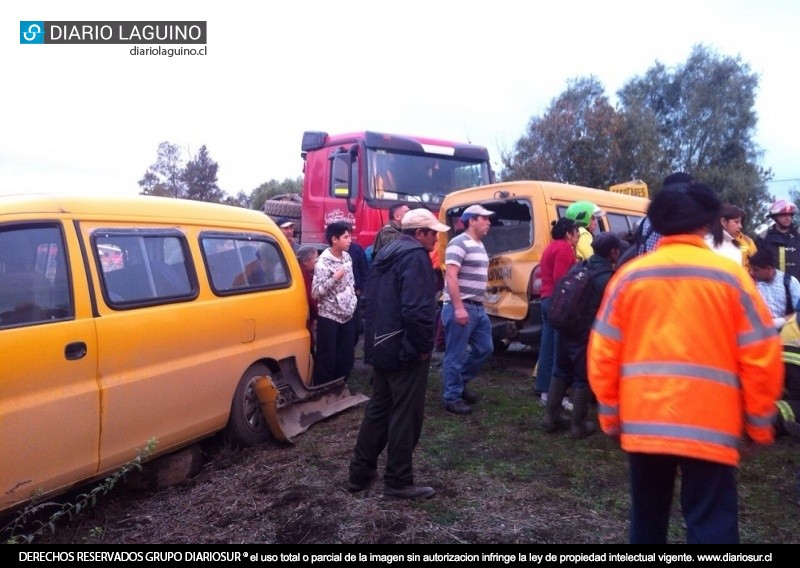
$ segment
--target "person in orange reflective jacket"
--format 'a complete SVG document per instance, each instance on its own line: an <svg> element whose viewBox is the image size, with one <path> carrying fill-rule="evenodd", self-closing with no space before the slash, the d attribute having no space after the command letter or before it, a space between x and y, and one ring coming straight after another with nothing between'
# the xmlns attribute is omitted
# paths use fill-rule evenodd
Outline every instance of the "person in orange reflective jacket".
<svg viewBox="0 0 800 568"><path fill-rule="evenodd" d="M666 543L670 507L677 470L681 470L681 503L689 543L739 543L736 471L740 459L739 446L742 441L748 452L774 440L775 401L781 396L784 375L780 342L772 325L771 314L745 269L708 249L702 238L717 217L721 203L714 190L703 184L693 182L656 194L647 212L656 230L664 235L653 253L636 258L619 269L609 283L591 333L587 360L590 385L598 400L598 418L603 431L618 439L628 455L631 486L630 543Z"/></svg>

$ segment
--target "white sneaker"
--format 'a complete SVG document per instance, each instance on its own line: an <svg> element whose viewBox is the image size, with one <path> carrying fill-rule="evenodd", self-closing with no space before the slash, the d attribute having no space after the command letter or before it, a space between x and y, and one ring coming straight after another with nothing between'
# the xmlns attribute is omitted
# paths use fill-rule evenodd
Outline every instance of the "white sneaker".
<svg viewBox="0 0 800 568"><path fill-rule="evenodd" d="M539 405L543 407L547 406L548 396L548 392L544 392L540 394L539 401Z"/></svg>
<svg viewBox="0 0 800 568"><path fill-rule="evenodd" d="M573 402L572 404L568 397L564 397L561 404L562 408L568 412L572 412L573 408Z"/></svg>

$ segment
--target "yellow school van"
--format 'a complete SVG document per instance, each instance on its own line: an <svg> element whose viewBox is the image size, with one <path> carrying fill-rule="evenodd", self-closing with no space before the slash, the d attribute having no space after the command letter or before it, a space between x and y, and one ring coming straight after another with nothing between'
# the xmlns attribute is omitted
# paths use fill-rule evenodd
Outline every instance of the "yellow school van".
<svg viewBox="0 0 800 568"><path fill-rule="evenodd" d="M239 444L254 445L272 436L287 441L317 420L366 399L350 393L343 378L321 386L312 384L307 298L300 268L283 233L263 213L228 206L156 197L108 198L0 195L0 352L4 356L0 382L0 511L12 508L36 496L54 494L105 475L134 458L150 439L156 439L158 456L222 431Z"/></svg>
<svg viewBox="0 0 800 568"><path fill-rule="evenodd" d="M462 190L449 194L443 202L440 211L440 219L452 228L449 233L439 235L440 258L444 260L444 249L448 240L462 228L459 219L463 211L470 205L479 204L496 213L491 219L492 226L484 242L490 261L485 307L492 323L493 338L496 350L502 350L512 342L518 342L538 349L541 333L541 311L539 261L545 248L550 242L551 223L561 217L572 202L584 200L590 201L600 208L598 219L599 231L629 232L645 215L650 200L620 193L546 181L520 181L502 183Z"/></svg>

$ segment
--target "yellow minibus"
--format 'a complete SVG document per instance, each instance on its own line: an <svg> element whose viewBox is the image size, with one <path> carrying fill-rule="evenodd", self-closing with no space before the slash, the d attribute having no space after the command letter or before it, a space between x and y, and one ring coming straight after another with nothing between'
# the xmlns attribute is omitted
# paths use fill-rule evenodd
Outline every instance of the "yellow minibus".
<svg viewBox="0 0 800 568"><path fill-rule="evenodd" d="M149 196L123 198L52 195L0 195L0 351L3 357L0 386L0 512L39 496L53 494L103 476L137 456L151 438L156 440L158 456L222 431L239 444L255 445L271 436L288 441L314 421L367 399L350 393L343 378L320 386L312 383L307 297L300 268L283 233L261 212L221 205Z"/></svg>

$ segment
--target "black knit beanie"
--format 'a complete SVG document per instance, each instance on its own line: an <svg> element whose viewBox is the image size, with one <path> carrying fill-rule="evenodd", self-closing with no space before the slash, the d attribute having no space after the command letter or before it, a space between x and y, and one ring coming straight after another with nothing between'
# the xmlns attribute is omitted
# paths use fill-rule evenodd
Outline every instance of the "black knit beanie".
<svg viewBox="0 0 800 568"><path fill-rule="evenodd" d="M706 185L698 182L694 182L684 186L667 187L657 194L651 202L647 212L654 230L664 235L673 235L693 232L702 227L711 227L712 223L716 221L722 204L716 192Z"/></svg>

